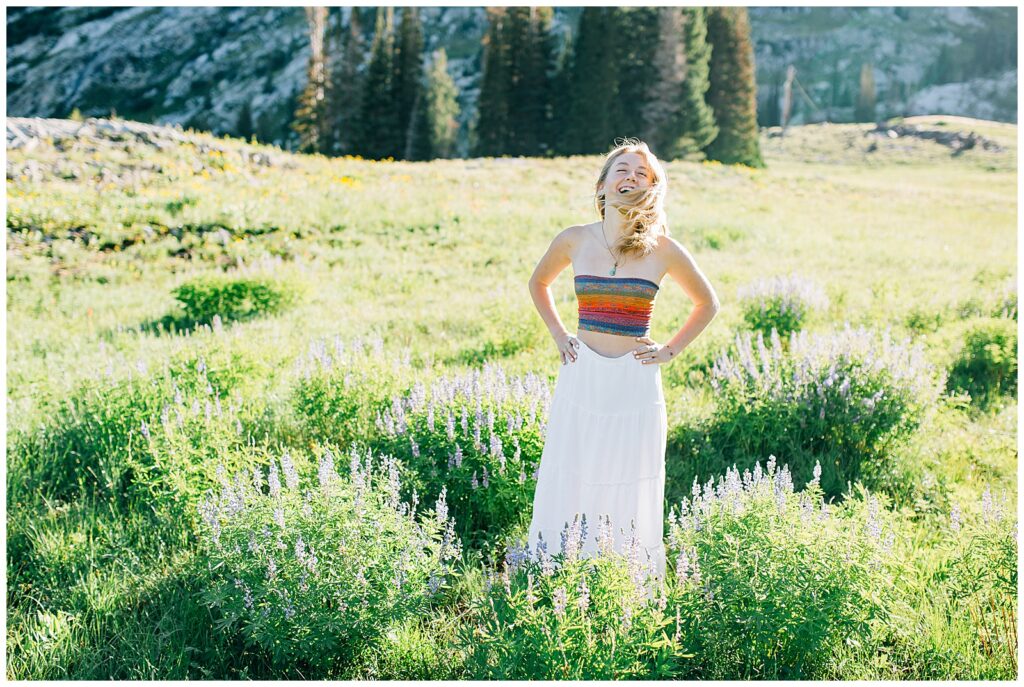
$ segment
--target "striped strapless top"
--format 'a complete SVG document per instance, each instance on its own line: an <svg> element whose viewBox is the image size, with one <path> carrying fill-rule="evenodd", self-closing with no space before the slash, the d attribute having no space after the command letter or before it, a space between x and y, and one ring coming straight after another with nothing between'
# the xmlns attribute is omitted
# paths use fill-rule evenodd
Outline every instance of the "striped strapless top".
<svg viewBox="0 0 1024 687"><path fill-rule="evenodd" d="M574 282L579 314L578 329L635 337L648 335L655 298L660 286L648 279L627 277L606 277L591 275L575 275Z"/></svg>

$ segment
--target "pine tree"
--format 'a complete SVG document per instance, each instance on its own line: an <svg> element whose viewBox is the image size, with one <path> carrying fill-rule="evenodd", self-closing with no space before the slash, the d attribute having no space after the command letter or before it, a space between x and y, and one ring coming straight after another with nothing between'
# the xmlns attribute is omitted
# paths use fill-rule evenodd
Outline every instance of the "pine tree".
<svg viewBox="0 0 1024 687"><path fill-rule="evenodd" d="M235 129L235 135L249 141L255 133L252 115L251 103L251 99L246 99L243 103L238 114Z"/></svg>
<svg viewBox="0 0 1024 687"><path fill-rule="evenodd" d="M646 125L643 136L651 148L662 159L673 159L679 155L676 144L682 133L683 80L685 73L685 52L682 8L668 6L658 8L654 23L658 28L654 54L651 65L656 78L648 95L646 105Z"/></svg>
<svg viewBox="0 0 1024 687"><path fill-rule="evenodd" d="M655 144L650 140L651 126L649 107L652 98L664 95L659 91L661 78L655 65L658 47L660 14L664 8L654 7L618 8L612 12L611 19L615 24L614 35L619 36L615 48L617 69L618 97L610 105L614 137L640 137L654 148Z"/></svg>
<svg viewBox="0 0 1024 687"><path fill-rule="evenodd" d="M534 61L533 71L536 73L538 97L538 103L534 111L535 119L533 125L537 133L537 145L534 154L544 156L553 155L555 138L553 127L555 93L554 82L558 72L558 55L557 38L553 32L554 9L550 7L537 7L534 12L532 53Z"/></svg>
<svg viewBox="0 0 1024 687"><path fill-rule="evenodd" d="M543 135L546 130L550 96L549 68L550 64L550 40L548 36L551 18L551 8L539 10L532 7L519 6L507 8L507 21L504 25L504 40L509 82L508 95L508 137L503 152L513 155L535 156L542 152Z"/></svg>
<svg viewBox="0 0 1024 687"><path fill-rule="evenodd" d="M508 79L508 137L501 153L512 155L528 155L531 135L537 133L530 131L528 123L533 105L531 101L536 101L536 94L531 92L530 56L531 36L531 8L524 6L512 6L506 8L506 20L503 25L503 38L506 49L504 53L507 61Z"/></svg>
<svg viewBox="0 0 1024 687"><path fill-rule="evenodd" d="M383 159L394 155L399 147L399 122L395 105L393 85L394 65L393 7L377 8L374 39L366 77L361 117L364 129L362 143L363 156L372 159Z"/></svg>
<svg viewBox="0 0 1024 687"><path fill-rule="evenodd" d="M607 152L615 137L612 107L618 98L618 67L609 56L609 41L617 40L614 36L614 9L586 6L581 12L574 52L572 77L570 86L571 102L567 129L569 149L572 154L590 154Z"/></svg>
<svg viewBox="0 0 1024 687"><path fill-rule="evenodd" d="M321 152L327 138L326 95L327 70L324 55L324 38L327 15L327 7L305 7L311 51L307 71L307 84L298 99L298 105L291 127L298 135L297 149L301 152L310 153Z"/></svg>
<svg viewBox="0 0 1024 687"><path fill-rule="evenodd" d="M568 124L571 105L571 78L573 69L572 62L574 49L572 33L569 32L558 58L557 69L552 85L553 94L552 101L552 115L548 137L554 153L558 155L566 155L570 154L568 131Z"/></svg>
<svg viewBox="0 0 1024 687"><path fill-rule="evenodd" d="M480 92L477 103L478 113L473 131L472 147L474 156L500 156L505 150L508 138L507 134L509 81L507 51L504 41L503 25L506 21L506 9L499 7L487 7L488 28L483 41L484 58Z"/></svg>
<svg viewBox="0 0 1024 687"><path fill-rule="evenodd" d="M364 134L361 116L362 112L364 75L360 70L366 56L358 8L353 6L350 10L347 30L342 30L346 35L343 42L343 48L339 49L340 57L332 73L329 103L332 137L334 144L332 152L338 155L352 155L361 153Z"/></svg>
<svg viewBox="0 0 1024 687"><path fill-rule="evenodd" d="M715 122L714 113L707 101L707 93L710 87L709 75L712 47L707 40L707 8L702 7L683 8L684 18L685 74L683 85L683 99L682 108L683 116L682 137L677 143L678 151L681 155L702 149L715 139L719 131Z"/></svg>
<svg viewBox="0 0 1024 687"><path fill-rule="evenodd" d="M408 160L412 157L413 135L415 124L413 117L413 110L421 98L423 70L423 50L424 40L418 7L403 7L395 51L395 69L394 90L395 106L402 136L401 157Z"/></svg>
<svg viewBox="0 0 1024 687"><path fill-rule="evenodd" d="M857 122L872 122L875 120L876 108L876 88L871 64L866 63L862 65L860 76L858 97L854 115Z"/></svg>
<svg viewBox="0 0 1024 687"><path fill-rule="evenodd" d="M756 84L748 12L743 6L712 7L708 11L708 36L712 46L712 51L709 75L710 83L707 101L713 110L719 131L717 136L705 149L708 158L730 164L739 163L754 167L764 167L760 151L756 115Z"/></svg>
<svg viewBox="0 0 1024 687"><path fill-rule="evenodd" d="M413 159L449 158L454 156L459 124L457 119L459 110L457 102L458 90L447 68L447 56L443 47L434 51L427 73L422 106L417 109L417 138L418 144L415 149L418 156Z"/></svg>

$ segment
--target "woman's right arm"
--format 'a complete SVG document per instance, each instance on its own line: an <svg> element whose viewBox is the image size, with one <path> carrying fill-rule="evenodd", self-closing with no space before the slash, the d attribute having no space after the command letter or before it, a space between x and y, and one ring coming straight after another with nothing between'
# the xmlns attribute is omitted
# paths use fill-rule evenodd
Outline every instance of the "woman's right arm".
<svg viewBox="0 0 1024 687"><path fill-rule="evenodd" d="M538 311L563 355L563 364L567 356L575 357L575 351L569 351L572 347L568 340L568 332L558 316L549 286L558 275L571 264L576 245L577 227L573 226L561 231L552 241L548 249L537 265L529 281L529 287L531 296Z"/></svg>

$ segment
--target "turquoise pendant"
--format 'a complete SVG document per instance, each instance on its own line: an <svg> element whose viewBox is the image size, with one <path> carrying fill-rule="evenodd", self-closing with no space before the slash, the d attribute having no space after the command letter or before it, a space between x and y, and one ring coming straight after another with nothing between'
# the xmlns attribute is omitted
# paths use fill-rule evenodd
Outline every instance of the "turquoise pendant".
<svg viewBox="0 0 1024 687"><path fill-rule="evenodd" d="M617 269L617 265L615 266L613 266L609 272L609 275L615 275Z"/></svg>

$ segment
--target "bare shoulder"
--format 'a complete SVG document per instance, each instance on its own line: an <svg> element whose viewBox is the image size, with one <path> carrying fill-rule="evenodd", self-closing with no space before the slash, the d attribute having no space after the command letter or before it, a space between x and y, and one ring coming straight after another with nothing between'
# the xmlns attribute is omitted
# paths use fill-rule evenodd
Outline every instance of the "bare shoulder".
<svg viewBox="0 0 1024 687"><path fill-rule="evenodd" d="M564 229L557 234L553 241L553 245L557 246L563 254L570 256L574 256L579 245L584 235L585 225L573 225Z"/></svg>
<svg viewBox="0 0 1024 687"><path fill-rule="evenodd" d="M674 266L677 269L684 267L696 267L695 261L692 255L681 243L671 236L663 235L658 236L658 244L656 249L665 267L671 271Z"/></svg>

